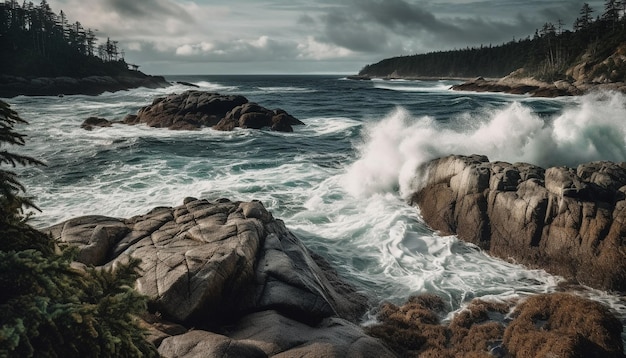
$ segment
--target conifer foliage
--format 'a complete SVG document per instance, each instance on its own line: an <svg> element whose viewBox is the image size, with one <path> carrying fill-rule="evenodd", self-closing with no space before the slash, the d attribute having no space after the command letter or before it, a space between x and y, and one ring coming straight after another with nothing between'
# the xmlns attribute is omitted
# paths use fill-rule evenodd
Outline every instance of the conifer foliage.
<svg viewBox="0 0 626 358"><path fill-rule="evenodd" d="M0 356L39 357L158 357L157 349L145 339L143 330L138 327L135 316L146 310L146 299L133 289L137 273L138 262L134 261L113 270L90 268L83 269L71 267L74 249L58 249L48 237L30 226L25 209L36 208L30 198L24 197L24 187L18 182L15 172L0 168ZM11 153L5 147L9 145L24 145L24 136L14 131L14 125L25 122L5 103L0 100L0 164L5 166L30 165L42 165L39 161L29 157Z"/></svg>
<svg viewBox="0 0 626 358"><path fill-rule="evenodd" d="M626 2L622 0L606 0L603 12L595 20L593 14L597 11L585 2L579 12L580 16L575 20L572 31L565 29L563 21L559 18L553 23L548 22L534 32L534 36L511 41L497 46L490 45L449 51L444 51L390 58L364 67L358 74L379 77L418 77L422 76L445 77L503 77L518 69L524 68L524 75L546 81L568 80L567 69L584 61L591 66L604 60L626 41ZM612 82L626 81L626 67L605 68Z"/></svg>
<svg viewBox="0 0 626 358"><path fill-rule="evenodd" d="M21 6L16 0L6 0L0 3L0 70L0 74L19 76L42 76L53 77L62 76L79 77L93 75L114 75L129 71L118 46L118 42L107 38L106 43L99 44L94 30L85 27L78 21L71 23L62 9L58 15L53 11L46 0L41 0L39 5L24 1Z"/></svg>

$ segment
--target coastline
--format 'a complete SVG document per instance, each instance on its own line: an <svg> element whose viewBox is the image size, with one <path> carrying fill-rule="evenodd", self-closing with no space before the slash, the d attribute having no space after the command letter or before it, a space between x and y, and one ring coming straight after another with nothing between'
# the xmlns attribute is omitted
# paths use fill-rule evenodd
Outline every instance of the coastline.
<svg viewBox="0 0 626 358"><path fill-rule="evenodd" d="M457 91L488 92L500 92L512 94L516 94L529 95L533 97L545 97L550 98L562 96L575 96L582 95L595 90L611 90L626 93L626 83L622 82L592 83L572 83L562 80L549 83L526 77L521 78L507 77L499 79L487 79L480 77L467 81L461 84L452 86L451 89Z"/></svg>
<svg viewBox="0 0 626 358"><path fill-rule="evenodd" d="M152 88L160 88L167 87L171 85L163 76L157 76L147 75L137 71L136 72L115 76L91 76L78 78L72 77L40 77L30 78L7 75L0 75L0 98L13 98L21 95L30 96L52 96L75 95L98 95L108 91L111 92L141 87Z"/></svg>
<svg viewBox="0 0 626 358"><path fill-rule="evenodd" d="M538 97L551 98L563 96L579 96L597 90L608 90L626 93L626 82L608 82L604 83L586 82L577 82L571 83L567 81L563 80L552 82L545 82L529 77L514 77L508 76L500 78L492 78L476 77L472 78L462 77L420 76L384 76L384 77L361 75L346 76L346 78L352 80L367 81L377 79L385 80L432 81L439 81L443 80L454 81L464 81L449 88L455 91L482 92L505 93L520 95L529 95L533 97Z"/></svg>

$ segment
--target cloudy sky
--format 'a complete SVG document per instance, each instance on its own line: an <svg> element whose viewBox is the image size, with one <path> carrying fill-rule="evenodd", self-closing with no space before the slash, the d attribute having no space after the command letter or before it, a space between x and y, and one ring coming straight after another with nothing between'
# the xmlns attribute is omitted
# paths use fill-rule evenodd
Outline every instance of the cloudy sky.
<svg viewBox="0 0 626 358"><path fill-rule="evenodd" d="M560 18L569 30L584 1L568 0L274 0L47 0L56 13L63 9L70 21L80 21L85 28L97 29L97 38L118 40L126 55L127 62L141 65L141 71L152 74L230 74L271 73L356 73L365 65L389 57L486 44L498 44L530 35L545 22L557 23ZM587 1L599 15L603 7L604 0Z"/></svg>

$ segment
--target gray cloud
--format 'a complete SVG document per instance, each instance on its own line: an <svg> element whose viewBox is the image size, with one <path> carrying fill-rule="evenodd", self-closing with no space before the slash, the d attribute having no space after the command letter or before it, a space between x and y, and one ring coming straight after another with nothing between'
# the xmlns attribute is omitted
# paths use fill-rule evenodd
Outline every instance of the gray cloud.
<svg viewBox="0 0 626 358"><path fill-rule="evenodd" d="M496 44L532 35L544 22L550 21L555 23L560 17L565 24L565 28L570 28L581 4L574 3L569 0L545 1L459 1L450 0L446 3L433 4L404 0L353 0L341 11L336 10L321 17L325 25L324 33L326 41L355 51L366 52L401 51L415 53L492 43ZM431 9L437 9L437 14ZM481 13L476 10L483 9Z"/></svg>
<svg viewBox="0 0 626 358"><path fill-rule="evenodd" d="M103 40L110 36L125 50L129 61L141 64L143 69L151 73L195 73L218 72L227 67L231 71L262 72L266 69L276 72L304 71L308 68L317 70L326 66L330 72L351 67L354 73L364 65L388 57L486 44L496 44L531 35L547 21L555 23L560 17L569 29L583 2L575 0L285 0L239 0L235 1L195 0L48 0L55 12L63 8L70 18L98 31L97 36ZM589 0L597 15L601 13L604 0Z"/></svg>
<svg viewBox="0 0 626 358"><path fill-rule="evenodd" d="M173 16L185 21L192 20L192 17L181 7L177 4L169 0L144 0L140 1L120 0L107 0L103 2L109 9L118 13L123 17L138 18L154 17L165 18Z"/></svg>

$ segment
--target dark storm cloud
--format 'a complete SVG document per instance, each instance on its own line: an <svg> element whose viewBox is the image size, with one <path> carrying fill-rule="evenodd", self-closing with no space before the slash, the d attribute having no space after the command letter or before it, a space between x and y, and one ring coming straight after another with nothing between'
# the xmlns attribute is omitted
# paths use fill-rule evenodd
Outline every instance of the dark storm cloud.
<svg viewBox="0 0 626 358"><path fill-rule="evenodd" d="M168 0L144 0L140 1L120 0L106 0L105 2L108 8L125 17L136 18L156 17L161 18L171 17L173 16L181 19L182 20L190 20L193 18L184 9L177 4Z"/></svg>
<svg viewBox="0 0 626 358"><path fill-rule="evenodd" d="M312 16L305 14L299 17L297 21L297 24L311 26L316 24L316 21Z"/></svg>
<svg viewBox="0 0 626 358"><path fill-rule="evenodd" d="M389 47L388 44L389 39L386 33L370 26L370 24L355 18L353 14L337 12L327 14L323 17L326 27L326 33L327 41L334 43L334 44L354 51L365 52L375 52Z"/></svg>
<svg viewBox="0 0 626 358"><path fill-rule="evenodd" d="M549 2L542 2L543 7L535 7L540 13L527 11L528 7L517 7L516 12L511 12L512 5L504 6L502 1L497 2L489 1L466 4L448 4L448 14L437 15L418 2L414 3L404 0L356 0L341 11L334 11L322 17L325 24L325 35L327 41L352 50L371 52L407 49L403 43L419 44L424 48L450 48L460 46L507 42L512 39L529 36L544 22L551 21L555 23L559 17L567 24L573 20L572 15L562 18L566 14L576 14L578 5L570 2L553 4L548 8ZM461 15L471 6L483 8L484 16L475 11L465 13L473 15ZM491 9L502 12L501 16L495 17L487 13Z"/></svg>

